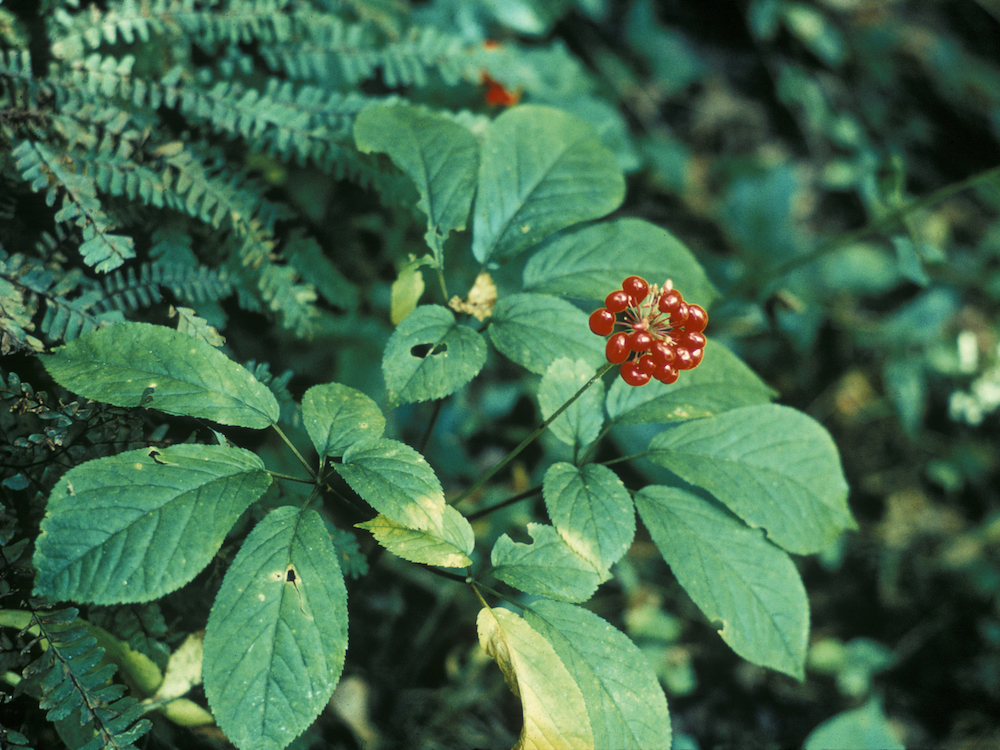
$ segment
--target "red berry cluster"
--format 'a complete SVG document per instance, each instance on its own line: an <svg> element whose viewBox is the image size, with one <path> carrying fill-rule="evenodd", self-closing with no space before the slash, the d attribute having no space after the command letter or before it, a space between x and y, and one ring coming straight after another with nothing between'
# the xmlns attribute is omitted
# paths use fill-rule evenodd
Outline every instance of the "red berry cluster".
<svg viewBox="0 0 1000 750"><path fill-rule="evenodd" d="M703 332L708 322L707 312L700 305L686 303L668 279L662 288L651 286L639 276L630 276L623 281L621 290L610 293L605 299L605 307L594 311L589 320L591 331L600 336L610 336L606 346L606 356L611 363L621 364L620 373L624 381L631 386L642 386L654 378L666 384L675 383L681 370L692 369L702 362L706 339ZM624 329L615 333L616 325Z"/></svg>

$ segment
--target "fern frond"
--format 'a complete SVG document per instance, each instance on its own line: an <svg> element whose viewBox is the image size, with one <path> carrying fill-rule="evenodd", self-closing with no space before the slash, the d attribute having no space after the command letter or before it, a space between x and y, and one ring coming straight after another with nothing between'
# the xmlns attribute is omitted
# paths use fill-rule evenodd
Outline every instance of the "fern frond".
<svg viewBox="0 0 1000 750"><path fill-rule="evenodd" d="M74 163L58 155L45 143L22 139L13 150L17 169L34 191L44 193L48 204L53 206L59 194L63 195L62 205L55 217L56 222L73 222L81 228L84 242L79 249L84 261L100 273L113 270L135 255L132 238L112 233L114 222L103 209L97 197L97 186L87 175L66 168Z"/></svg>
<svg viewBox="0 0 1000 750"><path fill-rule="evenodd" d="M133 0L110 4L108 9L102 12L93 7L82 13L71 14L64 9L58 9L52 13L49 32L52 39L51 52L57 59L68 60L80 58L89 50L99 47L102 43L115 44L120 41L130 44L137 40L144 43L148 42L152 33L162 33L167 28L161 13L165 3L157 3L158 7L151 9Z"/></svg>
<svg viewBox="0 0 1000 750"><path fill-rule="evenodd" d="M123 697L124 686L112 683L111 679L117 669L113 663L103 663L104 651L79 618L77 609L69 608L50 612L34 611L31 624L37 629L44 653L24 670L26 691L38 695L40 708L47 711L48 721L59 722L78 714L81 726L93 725L94 737L84 748L132 748L135 740L151 729L151 722L141 718L143 707L130 697Z"/></svg>
<svg viewBox="0 0 1000 750"><path fill-rule="evenodd" d="M0 101L7 112L5 119L9 121L19 111L22 118L31 118L41 106L41 101L51 94L50 88L44 80L37 79L32 72L30 51L26 50L8 50L0 55Z"/></svg>
<svg viewBox="0 0 1000 750"><path fill-rule="evenodd" d="M135 651L145 654L154 660L162 670L166 667L170 654L170 648L165 642L169 631L159 603L154 602L105 607L92 607L88 612L88 620L93 624L106 630L116 637L124 641Z"/></svg>

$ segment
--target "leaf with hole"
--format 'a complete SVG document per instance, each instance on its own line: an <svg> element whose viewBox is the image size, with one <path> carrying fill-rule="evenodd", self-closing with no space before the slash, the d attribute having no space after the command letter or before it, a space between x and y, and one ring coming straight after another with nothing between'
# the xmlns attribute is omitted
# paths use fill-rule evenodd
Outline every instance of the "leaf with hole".
<svg viewBox="0 0 1000 750"><path fill-rule="evenodd" d="M203 445L180 445L159 449L141 449L90 461L68 471L51 492L33 560L38 571L34 592L55 601L66 600L104 604L147 601L165 595L191 581L212 559L238 517L271 485L271 479L257 455L243 449Z"/></svg>
<svg viewBox="0 0 1000 750"><path fill-rule="evenodd" d="M451 311L439 305L424 305L419 307L402 321L390 338L383 355L382 368L390 403L397 404L442 398L458 390L479 373L486 360L486 345L481 335L471 328L458 322Z"/></svg>
<svg viewBox="0 0 1000 750"><path fill-rule="evenodd" d="M225 576L208 620L204 643L204 690L221 731L241 750L281 750L306 729L328 704L342 672L348 640L347 594L336 552L320 516L314 511L285 506L269 512L250 533Z"/></svg>

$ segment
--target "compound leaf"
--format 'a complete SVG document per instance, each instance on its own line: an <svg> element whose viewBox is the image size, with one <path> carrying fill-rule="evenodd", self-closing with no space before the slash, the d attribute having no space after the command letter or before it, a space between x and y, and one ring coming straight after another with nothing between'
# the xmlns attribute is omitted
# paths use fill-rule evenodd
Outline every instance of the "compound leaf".
<svg viewBox="0 0 1000 750"><path fill-rule="evenodd" d="M471 328L458 322L451 311L439 305L424 305L417 308L401 322L390 338L383 357L382 367L390 402L396 404L441 398L455 392L479 373L486 360L486 345L481 335Z"/></svg>
<svg viewBox="0 0 1000 750"><path fill-rule="evenodd" d="M310 438L320 456L340 456L350 445L361 440L381 437L385 427L385 418L375 402L361 391L336 383L330 383L311 387L304 393L302 401L302 419Z"/></svg>
<svg viewBox="0 0 1000 750"><path fill-rule="evenodd" d="M591 366L592 372L605 362L605 342L590 331L586 314L567 301L547 295L533 294L515 294L500 299L494 307L489 333L491 341L500 352L516 363L535 373L543 374L555 360L564 357L574 360L582 359Z"/></svg>
<svg viewBox="0 0 1000 750"><path fill-rule="evenodd" d="M439 528L429 530L408 528L398 524L381 514L374 519L356 526L370 531L377 541L390 552L402 558L413 562L444 567L467 567L472 565L471 555L475 542L473 529L464 516L452 507L446 505L443 510L442 522Z"/></svg>
<svg viewBox="0 0 1000 750"><path fill-rule="evenodd" d="M383 152L415 182L420 196L417 206L428 218L426 241L440 263L444 242L451 231L465 229L475 189L479 162L479 145L474 135L465 127L439 114L413 107L394 105L385 105L364 109L355 121L354 136L358 148L362 153Z"/></svg>
<svg viewBox="0 0 1000 750"><path fill-rule="evenodd" d="M554 601L535 601L525 613L526 622L550 643L582 692L594 737L594 747L636 750L671 746L671 727L666 698L656 675L640 650L629 638L598 616L581 607Z"/></svg>
<svg viewBox="0 0 1000 750"><path fill-rule="evenodd" d="M667 231L649 222L633 217L598 223L569 231L554 238L530 258L524 268L523 279L525 291L550 294L581 299L604 300L607 294L616 289L626 277L635 274L661 286L668 277L687 300L707 308L718 295L701 266L684 244Z"/></svg>
<svg viewBox="0 0 1000 750"><path fill-rule="evenodd" d="M845 529L855 525L846 502L848 488L836 448L827 430L803 413L785 406L768 404L738 408L713 417L681 423L657 435L650 443L649 458L693 485L706 489L750 526L764 528L771 540L788 551L799 554L815 553L826 547Z"/></svg>
<svg viewBox="0 0 1000 750"><path fill-rule="evenodd" d="M809 623L809 604L801 579L788 554L767 541L759 530L750 528L723 508L686 490L650 485L636 495L635 502L643 521L658 548L679 582L710 621L718 628L723 639L737 654L754 663L803 679Z"/></svg>
<svg viewBox="0 0 1000 750"><path fill-rule="evenodd" d="M599 464L586 464L580 468L563 462L554 464L547 470L543 480L543 494L548 514L561 537L575 552L591 562L603 572L622 557L632 543L635 532L635 513L631 499L622 482L612 470Z"/></svg>
<svg viewBox="0 0 1000 750"><path fill-rule="evenodd" d="M343 456L343 463L333 465L347 483L370 505L390 520L406 528L438 532L443 527L445 502L442 487L433 470L416 450L398 441L380 438L355 443L347 449Z"/></svg>
<svg viewBox="0 0 1000 750"><path fill-rule="evenodd" d="M606 405L611 421L621 425L672 422L714 416L735 408L769 402L775 394L753 371L723 345L708 339L705 348L704 360L696 369L682 372L676 384L667 385L655 380L640 388L629 386L618 377L609 389Z"/></svg>
<svg viewBox="0 0 1000 750"><path fill-rule="evenodd" d="M273 394L248 371L205 342L169 328L144 323L126 322L92 331L57 349L42 361L53 378L66 388L84 397L122 407L149 406L165 413L203 418L227 425L261 429L276 423L279 417L279 406Z"/></svg>
<svg viewBox="0 0 1000 750"><path fill-rule="evenodd" d="M477 625L481 647L498 663L510 690L521 699L523 715L522 731L514 750L592 750L595 746L585 703L580 689L550 643L528 625L523 618L504 608L484 609L478 614Z"/></svg>
<svg viewBox="0 0 1000 750"><path fill-rule="evenodd" d="M549 425L549 431L558 438L576 449L590 445L599 436L604 420L603 404L604 390L603 382L598 381L591 384L589 388ZM584 360L571 360L567 358L559 358L549 365L540 383L538 397L542 415L546 420L594 376L594 368Z"/></svg>
<svg viewBox="0 0 1000 750"><path fill-rule="evenodd" d="M240 750L281 750L312 723L331 698L343 668L348 636L347 593L334 548L320 516L314 511L285 506L272 511L253 528L226 574L208 620L204 644L204 678L206 695L220 728Z"/></svg>
<svg viewBox="0 0 1000 750"><path fill-rule="evenodd" d="M55 601L68 600L106 604L147 601L164 595L191 581L211 560L241 513L270 487L271 479L257 455L243 449L203 445L180 445L159 449L142 449L90 461L68 471L51 492L33 560L38 571L34 592Z"/></svg>
<svg viewBox="0 0 1000 750"><path fill-rule="evenodd" d="M613 153L601 145L598 137L587 124L564 111L535 105L511 108L492 122L483 139L477 193L474 211L472 251L479 262L501 261L517 255L556 231L576 223L601 217L618 207L624 196L624 179Z"/></svg>
<svg viewBox="0 0 1000 750"><path fill-rule="evenodd" d="M602 579L594 565L573 551L552 527L543 524L527 523L527 529L533 540L532 544L515 543L505 533L498 538L491 553L492 572L497 578L524 592L570 602L584 602L593 595Z"/></svg>

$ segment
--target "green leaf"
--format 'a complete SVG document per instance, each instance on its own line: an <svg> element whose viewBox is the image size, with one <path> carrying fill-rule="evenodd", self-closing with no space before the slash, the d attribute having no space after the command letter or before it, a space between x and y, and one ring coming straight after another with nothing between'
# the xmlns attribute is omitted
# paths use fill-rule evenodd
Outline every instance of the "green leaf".
<svg viewBox="0 0 1000 750"><path fill-rule="evenodd" d="M562 538L577 553L604 571L621 558L632 543L635 532L635 513L631 499L622 482L612 470L605 466L590 463L578 468L568 463L555 463L547 470L543 480L543 494L549 517Z"/></svg>
<svg viewBox="0 0 1000 750"><path fill-rule="evenodd" d="M553 435L577 449L589 445L599 437L604 421L603 401L604 397L604 383L597 380L548 427ZM540 383L538 397L542 415L546 420L594 376L594 369L584 360L573 361L567 358L559 358L549 365Z"/></svg>
<svg viewBox="0 0 1000 750"><path fill-rule="evenodd" d="M595 743L582 693L572 676L547 640L534 630L517 614L502 608L482 609L478 615L477 624L481 647L498 663L510 690L521 699L524 724L515 750L593 750Z"/></svg>
<svg viewBox="0 0 1000 750"><path fill-rule="evenodd" d="M471 555L475 542L473 529L463 515L453 508L445 505L440 527L430 530L406 528L381 515L370 521L355 525L371 532L377 541L390 552L402 558L413 562L444 567L467 567L472 565Z"/></svg>
<svg viewBox="0 0 1000 750"><path fill-rule="evenodd" d="M68 471L51 492L33 560L38 571L34 593L54 601L67 600L105 604L148 601L164 595L191 581L212 559L235 521L272 483L258 456L243 449L201 445L180 445L159 449L141 449L90 461Z"/></svg>
<svg viewBox="0 0 1000 750"><path fill-rule="evenodd" d="M273 394L246 369L206 343L169 328L143 323L126 322L93 331L54 351L52 356L43 358L44 365L53 378L66 388L84 397L122 407L139 407L147 389L152 389L152 401L143 405L170 414L204 418L226 425L262 429L276 423L279 417L279 406Z"/></svg>
<svg viewBox="0 0 1000 750"><path fill-rule="evenodd" d="M303 422L311 440L320 456L340 456L353 444L361 440L380 438L386 425L385 418L376 403L362 392L336 382L310 387L302 397L302 414Z"/></svg>
<svg viewBox="0 0 1000 750"><path fill-rule="evenodd" d="M655 674L643 654L629 638L598 616L581 607L552 601L536 601L525 613L526 622L550 643L582 692L594 737L594 747L628 750L671 747L671 727L666 698Z"/></svg>
<svg viewBox="0 0 1000 750"><path fill-rule="evenodd" d="M465 127L439 114L409 106L386 105L366 108L359 114L354 127L355 143L362 153L383 152L415 182L420 196L417 206L428 218L426 241L440 263L444 242L451 231L465 229L475 189L479 162L479 145L474 135Z"/></svg>
<svg viewBox="0 0 1000 750"><path fill-rule="evenodd" d="M493 574L502 581L524 592L570 602L584 602L593 595L602 579L594 565L579 555L565 543L553 527L544 524L528 523L527 529L533 540L532 544L515 543L505 534L501 535L494 545L491 555Z"/></svg>
<svg viewBox="0 0 1000 750"><path fill-rule="evenodd" d="M776 394L748 367L723 345L707 340L703 362L695 369L682 372L676 384L667 385L655 380L640 388L629 386L618 377L609 390L606 405L611 420L617 424L664 423L714 416L735 408L769 402Z"/></svg>
<svg viewBox="0 0 1000 750"><path fill-rule="evenodd" d="M422 305L402 321L390 338L384 353L382 367L390 402L394 404L423 401L444 397L458 390L479 373L486 360L486 345L481 335L468 326L458 323L451 311L439 305Z"/></svg>
<svg viewBox="0 0 1000 750"><path fill-rule="evenodd" d="M420 268L435 261L429 254L417 259L411 254L410 259L400 270L396 279L393 283L391 290L390 319L393 325L397 325L415 310L425 290L425 283Z"/></svg>
<svg viewBox="0 0 1000 750"><path fill-rule="evenodd" d="M635 495L636 507L654 542L679 582L732 649L743 658L803 680L809 624L809 603L799 574L788 554L768 542L759 530L750 528L723 508L686 490L650 485Z"/></svg>
<svg viewBox="0 0 1000 750"><path fill-rule="evenodd" d="M905 745L899 741L893 726L885 715L878 699L873 697L862 707L842 712L823 722L810 733L803 746L804 750L827 750L832 747L841 750L905 750Z"/></svg>
<svg viewBox="0 0 1000 750"><path fill-rule="evenodd" d="M576 223L601 217L618 207L625 196L624 178L613 154L601 144L598 137L585 122L563 111L535 105L510 108L492 123L483 140L473 224L472 250L479 263L509 259L536 244L554 232Z"/></svg>
<svg viewBox="0 0 1000 750"><path fill-rule="evenodd" d="M442 487L433 470L416 450L400 442L388 439L375 439L352 444L343 454L343 463L333 465L347 483L369 504L392 521L406 528L431 531L440 530L444 522L445 501Z"/></svg>
<svg viewBox="0 0 1000 750"><path fill-rule="evenodd" d="M603 301L609 293L620 287L621 281L631 275L641 276L649 282L661 285L668 277L686 300L708 308L718 294L702 267L683 243L667 231L649 222L632 217L597 223L560 234L531 256L523 270L524 291Z"/></svg>
<svg viewBox="0 0 1000 750"><path fill-rule="evenodd" d="M659 434L651 440L649 458L673 472L686 481L709 491L750 526L764 528L769 538L783 548L798 554L811 554L826 548L844 529L856 527L845 499L848 491L836 447L827 431L807 415L788 407L776 405L758 405L732 410L715 417L682 423Z"/></svg>
<svg viewBox="0 0 1000 750"><path fill-rule="evenodd" d="M500 352L516 363L535 373L543 374L556 359L564 357L574 360L582 359L592 366L592 371L605 363L605 341L590 331L587 315L567 301L552 296L536 294L515 294L500 299L494 307L489 332L491 341Z"/></svg>
<svg viewBox="0 0 1000 750"><path fill-rule="evenodd" d="M287 506L269 512L250 533L226 574L208 620L204 643L204 678L206 695L220 728L240 750L282 750L314 721L332 696L344 664L348 636L347 593L332 542L318 513Z"/></svg>

